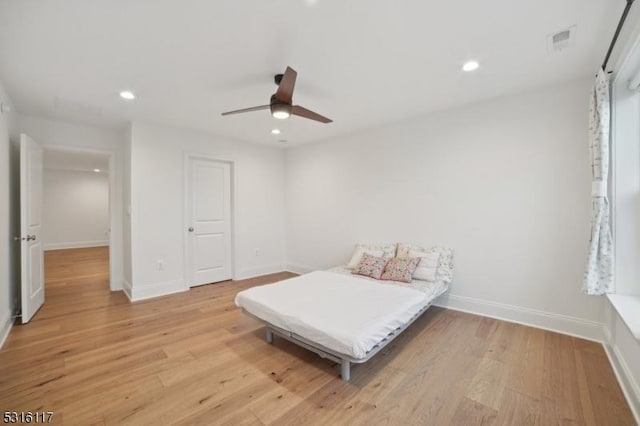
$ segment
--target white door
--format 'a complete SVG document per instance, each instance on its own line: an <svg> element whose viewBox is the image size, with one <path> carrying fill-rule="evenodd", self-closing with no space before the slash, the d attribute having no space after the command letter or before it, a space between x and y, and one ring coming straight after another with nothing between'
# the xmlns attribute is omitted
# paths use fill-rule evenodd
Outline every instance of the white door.
<svg viewBox="0 0 640 426"><path fill-rule="evenodd" d="M195 158L190 158L188 162L187 181L187 240L188 248L187 255L188 281L190 287L227 280L231 279L231 175L230 164L218 161Z"/></svg>
<svg viewBox="0 0 640 426"><path fill-rule="evenodd" d="M21 293L22 323L27 323L42 305L45 297L43 250L41 238L42 232L43 165L42 148L27 135L21 133L20 140L20 190L21 210L20 214L21 226Z"/></svg>

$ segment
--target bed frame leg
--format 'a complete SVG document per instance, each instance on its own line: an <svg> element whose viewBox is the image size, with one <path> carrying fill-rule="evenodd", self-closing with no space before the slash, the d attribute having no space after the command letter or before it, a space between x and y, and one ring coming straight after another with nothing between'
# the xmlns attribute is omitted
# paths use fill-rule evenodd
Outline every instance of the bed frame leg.
<svg viewBox="0 0 640 426"><path fill-rule="evenodd" d="M272 330L268 328L266 330L266 341L271 344L273 343L274 339L274 335Z"/></svg>
<svg viewBox="0 0 640 426"><path fill-rule="evenodd" d="M349 381L350 379L350 362L347 360L343 359L341 363L341 376L344 381Z"/></svg>

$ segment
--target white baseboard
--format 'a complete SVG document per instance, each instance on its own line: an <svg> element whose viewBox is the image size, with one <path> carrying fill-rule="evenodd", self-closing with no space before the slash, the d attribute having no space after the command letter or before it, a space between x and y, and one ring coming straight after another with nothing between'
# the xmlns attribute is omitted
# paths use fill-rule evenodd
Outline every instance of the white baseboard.
<svg viewBox="0 0 640 426"><path fill-rule="evenodd" d="M12 317L12 313L10 312L8 316L2 319L0 323L0 349L2 348L12 328L14 321Z"/></svg>
<svg viewBox="0 0 640 426"><path fill-rule="evenodd" d="M640 386L636 381L625 359L605 325L603 329L605 340L603 343L604 348L615 374L637 423L640 425Z"/></svg>
<svg viewBox="0 0 640 426"><path fill-rule="evenodd" d="M132 284L127 281L129 280L123 279L122 284L122 291L123 291L130 301L132 301Z"/></svg>
<svg viewBox="0 0 640 426"><path fill-rule="evenodd" d="M582 319L558 314L554 314L542 311L511 305L454 295L446 293L435 300L434 305L511 322L535 327L602 343L604 339L602 323Z"/></svg>
<svg viewBox="0 0 640 426"><path fill-rule="evenodd" d="M307 265L297 264L287 264L284 266L284 270L290 272L298 274L304 274L312 272L318 269Z"/></svg>
<svg viewBox="0 0 640 426"><path fill-rule="evenodd" d="M132 297L130 298L132 302L158 297L189 290L183 279L174 280L142 285L135 285L131 286Z"/></svg>
<svg viewBox="0 0 640 426"><path fill-rule="evenodd" d="M268 265L257 267L243 269L239 271L235 274L234 280L242 280L256 277L266 275L282 272L286 268L281 264L274 264L272 265Z"/></svg>
<svg viewBox="0 0 640 426"><path fill-rule="evenodd" d="M59 243L48 243L44 244L44 251L52 250L69 249L79 248L100 247L109 245L109 240L96 240L94 241L82 241Z"/></svg>

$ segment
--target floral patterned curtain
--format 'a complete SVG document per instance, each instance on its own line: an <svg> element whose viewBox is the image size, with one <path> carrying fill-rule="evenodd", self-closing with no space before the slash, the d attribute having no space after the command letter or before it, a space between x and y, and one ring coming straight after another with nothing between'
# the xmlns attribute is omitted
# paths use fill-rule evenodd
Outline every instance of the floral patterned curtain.
<svg viewBox="0 0 640 426"><path fill-rule="evenodd" d="M612 239L609 221L609 207L607 195L609 160L610 101L609 94L609 82L606 73L601 69L597 75L590 102L589 119L589 135L592 175L592 216L591 237L588 256L587 267L583 283L583 290L586 294L599 295L613 291L613 262Z"/></svg>

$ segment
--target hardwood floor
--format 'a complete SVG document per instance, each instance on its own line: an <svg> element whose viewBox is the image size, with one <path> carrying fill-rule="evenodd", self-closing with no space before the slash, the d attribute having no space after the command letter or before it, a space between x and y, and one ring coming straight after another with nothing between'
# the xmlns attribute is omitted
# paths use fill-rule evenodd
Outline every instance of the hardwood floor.
<svg viewBox="0 0 640 426"><path fill-rule="evenodd" d="M293 425L314 424L535 425L577 424L594 425L631 425L635 423L600 344L538 329L433 307L370 362L352 367L352 382L339 380L340 366L278 338L272 346L265 342L263 327L243 314L232 303L238 290L291 277L287 272L254 279L197 287L191 291L133 304L121 292L109 293L107 251L101 248L46 252L46 303L29 325L14 327L0 355L0 406L3 411L54 411L54 423L79 424L166 424Z"/></svg>

